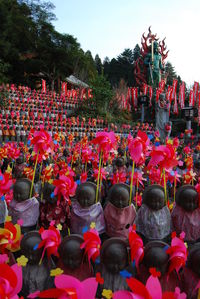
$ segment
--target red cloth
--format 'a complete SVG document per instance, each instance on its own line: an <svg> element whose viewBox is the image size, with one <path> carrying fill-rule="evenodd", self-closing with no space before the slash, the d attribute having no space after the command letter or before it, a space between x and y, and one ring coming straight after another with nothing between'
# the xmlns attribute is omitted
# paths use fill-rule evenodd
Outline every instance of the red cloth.
<svg viewBox="0 0 200 299"><path fill-rule="evenodd" d="M68 202L61 201L58 206L57 203L52 204L47 202L43 203L44 202L40 203L40 211L39 224L45 228L48 228L50 224L50 222L54 220L55 221L55 225L57 225L60 223L63 227L63 229L65 229L70 226L69 225L70 209L67 203Z"/></svg>
<svg viewBox="0 0 200 299"><path fill-rule="evenodd" d="M194 299L196 299L198 294L198 290L195 290L196 287L200 279L191 269L185 267L181 273L181 291L183 291L187 294L187 298Z"/></svg>
<svg viewBox="0 0 200 299"><path fill-rule="evenodd" d="M90 277L93 277L94 275L92 267L92 265L89 266L89 264L83 263L79 268L75 269L70 269L63 265L62 261L59 261L57 266L63 270L65 272L62 274L70 275L82 281Z"/></svg>
<svg viewBox="0 0 200 299"><path fill-rule="evenodd" d="M111 203L109 201L105 208L104 213L105 220L106 224L106 232L108 236L113 237L117 237L128 238L129 230L130 226L132 226L134 222L136 216L136 212L134 206L132 205L128 206L124 208L117 208Z"/></svg>
<svg viewBox="0 0 200 299"><path fill-rule="evenodd" d="M193 212L188 212L178 205L175 205L175 206L171 214L173 227L176 232L179 235L183 230L185 233L185 240L190 241L195 241L200 238L200 208L195 209Z"/></svg>

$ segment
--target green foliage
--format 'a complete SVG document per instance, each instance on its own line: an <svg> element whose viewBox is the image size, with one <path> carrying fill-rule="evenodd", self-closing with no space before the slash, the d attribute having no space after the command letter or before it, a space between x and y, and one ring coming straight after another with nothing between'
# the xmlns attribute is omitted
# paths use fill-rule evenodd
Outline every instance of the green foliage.
<svg viewBox="0 0 200 299"><path fill-rule="evenodd" d="M111 100L113 96L113 92L110 84L103 75L99 75L94 78L94 79L90 81L90 87L91 87L93 91L93 95L96 106L96 109L97 115L104 116L105 116L108 111Z"/></svg>
<svg viewBox="0 0 200 299"><path fill-rule="evenodd" d="M165 66L165 72L167 76L167 80L166 84L168 85L172 85L173 84L173 80L176 79L177 79L177 75L174 68L170 62L167 62Z"/></svg>

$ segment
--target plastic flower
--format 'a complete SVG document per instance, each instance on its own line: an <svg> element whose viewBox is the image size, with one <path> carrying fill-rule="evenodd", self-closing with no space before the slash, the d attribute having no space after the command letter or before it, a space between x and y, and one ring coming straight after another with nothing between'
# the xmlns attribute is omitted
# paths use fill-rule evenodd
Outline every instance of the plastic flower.
<svg viewBox="0 0 200 299"><path fill-rule="evenodd" d="M102 296L103 296L107 299L112 299L113 297L113 295L112 290L104 289L103 288Z"/></svg>
<svg viewBox="0 0 200 299"><path fill-rule="evenodd" d="M61 242L60 231L53 226L50 226L48 230L40 229L40 233L42 241L40 243L38 247L39 248L44 248L43 251L41 259L41 262L44 256L45 250L47 253L47 255L49 259L52 254L58 257L59 257L58 250L58 248Z"/></svg>
<svg viewBox="0 0 200 299"><path fill-rule="evenodd" d="M26 266L27 262L28 262L28 258L26 258L23 254L21 257L17 258L17 262L18 266Z"/></svg>
<svg viewBox="0 0 200 299"><path fill-rule="evenodd" d="M17 299L18 297L19 299L18 294L21 290L22 286L22 268L15 264L12 266L11 267L7 264L1 264L0 269L0 286L1 298Z"/></svg>
<svg viewBox="0 0 200 299"><path fill-rule="evenodd" d="M101 241L97 230L93 229L91 229L84 233L83 238L84 236L84 241L81 245L80 248L83 249L84 247L85 251L85 254L87 254L89 262L92 259L93 262L95 262L96 258L99 257L100 253Z"/></svg>
<svg viewBox="0 0 200 299"><path fill-rule="evenodd" d="M34 169L30 167L25 167L23 171L26 177L31 180L33 179Z"/></svg>
<svg viewBox="0 0 200 299"><path fill-rule="evenodd" d="M54 269L50 271L50 276L57 276L63 274L64 271L62 269L58 268Z"/></svg>
<svg viewBox="0 0 200 299"><path fill-rule="evenodd" d="M21 233L21 229L19 225L17 224L13 225L12 222L5 221L4 228L0 228L0 252L4 253L7 250L14 252L20 249Z"/></svg>
<svg viewBox="0 0 200 299"><path fill-rule="evenodd" d="M83 183L87 181L87 172L83 172L80 177L81 184L82 183Z"/></svg>
<svg viewBox="0 0 200 299"><path fill-rule="evenodd" d="M64 199L68 201L70 196L74 196L77 186L77 185L74 181L72 176L67 176L61 175L59 178L59 179L53 181L53 185L57 188L54 189L54 195L57 196L58 196L59 201L61 198L62 195Z"/></svg>
<svg viewBox="0 0 200 299"><path fill-rule="evenodd" d="M31 139L31 143L34 147L34 151L37 155L39 153L42 155L43 159L46 159L45 154L47 153L49 154L53 152L53 149L54 145L51 136L43 129L39 130L41 131L35 131L33 135L33 138Z"/></svg>

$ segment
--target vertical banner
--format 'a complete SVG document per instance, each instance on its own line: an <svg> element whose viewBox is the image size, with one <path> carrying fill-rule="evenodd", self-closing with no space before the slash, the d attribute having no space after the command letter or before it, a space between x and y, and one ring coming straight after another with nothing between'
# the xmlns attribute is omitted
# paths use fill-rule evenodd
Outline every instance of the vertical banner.
<svg viewBox="0 0 200 299"><path fill-rule="evenodd" d="M42 93L46 93L46 81L42 79Z"/></svg>

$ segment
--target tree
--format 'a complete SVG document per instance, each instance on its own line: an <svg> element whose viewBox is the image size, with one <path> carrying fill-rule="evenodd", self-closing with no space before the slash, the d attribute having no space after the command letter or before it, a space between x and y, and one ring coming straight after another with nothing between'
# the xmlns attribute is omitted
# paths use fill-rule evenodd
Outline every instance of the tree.
<svg viewBox="0 0 200 299"><path fill-rule="evenodd" d="M134 63L140 56L140 48L138 44L137 43L133 51L133 57Z"/></svg>
<svg viewBox="0 0 200 299"><path fill-rule="evenodd" d="M165 72L167 77L167 81L166 83L167 85L171 85L173 84L173 80L176 79L177 79L177 75L174 68L170 62L167 62L165 66Z"/></svg>
<svg viewBox="0 0 200 299"><path fill-rule="evenodd" d="M96 111L97 115L102 116L106 116L108 109L109 111L109 106L112 98L113 96L113 92L110 84L103 75L97 75L90 83L90 87L92 88L93 94L93 98L95 102L96 106Z"/></svg>
<svg viewBox="0 0 200 299"><path fill-rule="evenodd" d="M102 63L100 58L98 54L96 54L95 59L95 61L96 69L99 75L102 74Z"/></svg>

